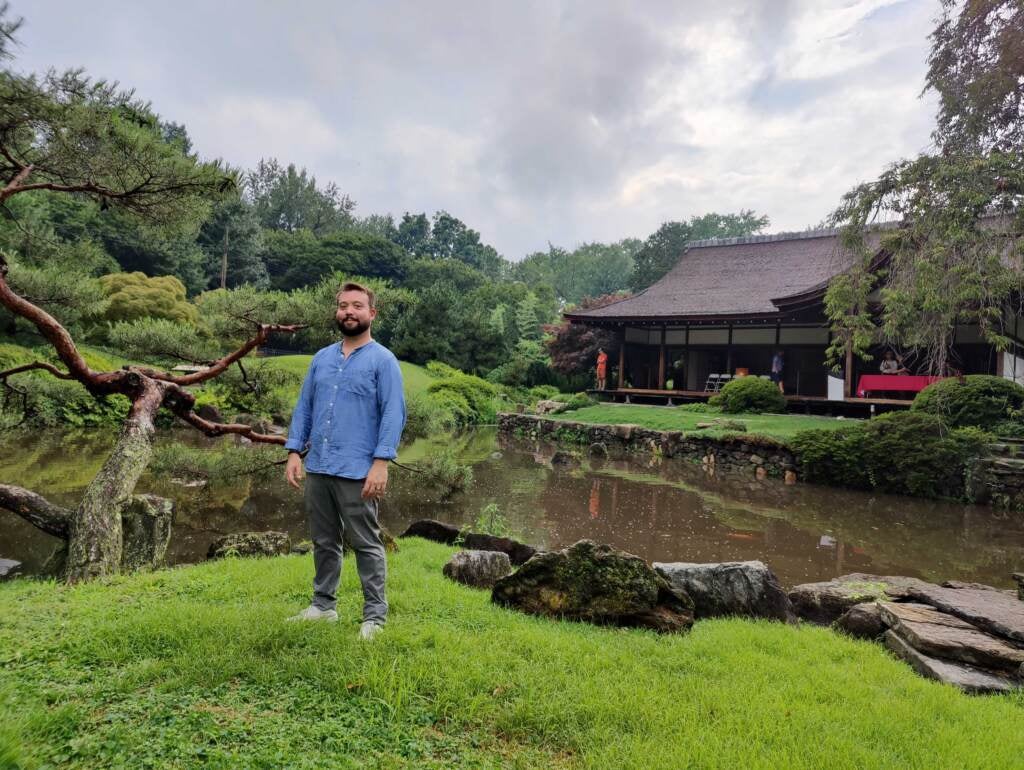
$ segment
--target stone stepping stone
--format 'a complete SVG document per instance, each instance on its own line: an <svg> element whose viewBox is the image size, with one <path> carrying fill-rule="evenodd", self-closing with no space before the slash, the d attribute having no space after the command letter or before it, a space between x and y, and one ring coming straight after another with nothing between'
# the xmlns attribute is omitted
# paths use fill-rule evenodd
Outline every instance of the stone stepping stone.
<svg viewBox="0 0 1024 770"><path fill-rule="evenodd" d="M1002 640L985 633L966 621L939 611L930 606L912 603L878 602L879 610L883 621L894 633L920 653L934 657L966 663L986 668L1001 669L1016 675L1024 661L1024 651Z"/></svg>
<svg viewBox="0 0 1024 770"><path fill-rule="evenodd" d="M984 630L1024 645L1024 603L1011 593L989 588L940 586L917 581L920 585L909 585L905 598L935 607L943 612L960 618Z"/></svg>
<svg viewBox="0 0 1024 770"><path fill-rule="evenodd" d="M855 605L878 600L906 598L911 588L926 588L929 584L915 578L896 576L882 576L864 573L851 573L828 581L798 585L788 593L798 617L811 622L828 625L836 621Z"/></svg>
<svg viewBox="0 0 1024 770"><path fill-rule="evenodd" d="M7 578L16 576L19 573L22 566L22 562L15 560L3 558L0 558L0 580Z"/></svg>
<svg viewBox="0 0 1024 770"><path fill-rule="evenodd" d="M1012 679L965 664L942 660L922 653L912 647L891 630L885 633L885 646L909 664L919 675L956 686L968 693L980 694L1009 692L1019 687L1020 683Z"/></svg>

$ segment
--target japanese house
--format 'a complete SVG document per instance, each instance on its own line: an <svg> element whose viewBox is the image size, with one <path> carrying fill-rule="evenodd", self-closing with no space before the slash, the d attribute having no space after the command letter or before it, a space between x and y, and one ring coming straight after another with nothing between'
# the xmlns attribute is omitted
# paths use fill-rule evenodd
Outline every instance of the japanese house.
<svg viewBox="0 0 1024 770"><path fill-rule="evenodd" d="M618 359L612 358L608 387L623 395L700 396L737 374L768 375L775 350L785 352L783 379L787 396L795 400L834 400L857 401L856 388L860 375L877 373L883 349L873 349L874 360L865 362L848 354L840 372L832 372L826 364L826 351L831 339L823 304L830 280L851 267L853 257L841 246L838 230L819 230L799 233L692 242L671 271L643 292L601 308L565 313L569 322L615 329L621 342ZM1005 332L1015 343L1010 351L1000 353L984 340L975 326L956 327L952 363L962 373L986 373L1009 377L1024 385L1024 318L1007 318Z"/></svg>

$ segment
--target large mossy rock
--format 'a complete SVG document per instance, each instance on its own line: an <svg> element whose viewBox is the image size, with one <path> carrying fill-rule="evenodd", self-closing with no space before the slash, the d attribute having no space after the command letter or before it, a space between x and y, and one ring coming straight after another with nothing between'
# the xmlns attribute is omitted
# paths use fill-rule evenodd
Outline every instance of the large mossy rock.
<svg viewBox="0 0 1024 770"><path fill-rule="evenodd" d="M712 563L653 563L654 569L664 576L672 587L690 596L694 603L696 618L739 616L773 619L795 624L797 618L790 600L772 571L761 561Z"/></svg>
<svg viewBox="0 0 1024 770"><path fill-rule="evenodd" d="M667 580L640 558L588 540L583 540L563 550L537 554L513 573L497 582L492 592L492 601L499 605L537 615L584 621L601 625L648 628L665 633L687 631L693 624L693 602L685 593L671 587Z"/></svg>
<svg viewBox="0 0 1024 770"><path fill-rule="evenodd" d="M208 553L209 559L231 556L273 556L289 553L291 546L290 538L287 533L274 531L248 532L230 534L217 539L210 546Z"/></svg>

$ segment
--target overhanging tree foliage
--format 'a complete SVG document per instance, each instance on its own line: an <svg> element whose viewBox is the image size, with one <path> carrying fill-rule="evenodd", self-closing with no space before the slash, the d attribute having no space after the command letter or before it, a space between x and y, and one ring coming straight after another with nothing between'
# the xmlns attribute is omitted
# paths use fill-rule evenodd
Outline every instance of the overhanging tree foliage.
<svg viewBox="0 0 1024 770"><path fill-rule="evenodd" d="M91 81L79 71L47 74L43 79L0 70L0 203L34 191L87 195L113 208L159 225L177 226L192 219L233 185L217 164L203 163L183 152L182 142L167 142L147 108L114 85ZM282 437L257 433L247 425L213 423L194 411L195 398L188 388L217 377L276 332L297 332L303 324L257 318L258 307L226 314L219 339L235 339L244 328L249 336L234 350L192 374L178 375L150 367L128 366L118 371L94 371L82 356L68 330L55 316L11 286L9 261L0 254L0 307L29 323L52 346L61 365L38 360L0 372L4 388L18 374L36 370L83 385L96 399L120 394L132 404L113 450L73 511L56 506L34 492L11 485L0 485L0 504L42 529L68 541L64 575L71 582L119 571L128 538L136 545L148 538L151 552L160 552L159 539L169 533L168 524L158 526L159 512L134 497L135 486L151 457L156 413L164 408L185 423L209 435L239 434L264 443L283 443ZM8 41L18 25L6 20L6 6L0 8L0 40Z"/></svg>
<svg viewBox="0 0 1024 770"><path fill-rule="evenodd" d="M940 97L938 124L933 134L937 151L893 164L878 180L851 189L832 216L833 223L844 226L843 242L858 258L853 269L831 283L825 302L834 333L830 356L836 362L848 351L866 358L870 344L881 341L917 350L920 361L933 373L944 374L959 367L950 359L956 323L977 323L986 339L1001 350L1009 343L1002 324L1010 313L1019 312L1024 278L1021 236L1024 231L1024 127L1024 6L1017 0L977 0L965 4L944 0L942 15L933 34L926 89L934 89ZM880 219L898 219L898 227L872 227Z"/></svg>

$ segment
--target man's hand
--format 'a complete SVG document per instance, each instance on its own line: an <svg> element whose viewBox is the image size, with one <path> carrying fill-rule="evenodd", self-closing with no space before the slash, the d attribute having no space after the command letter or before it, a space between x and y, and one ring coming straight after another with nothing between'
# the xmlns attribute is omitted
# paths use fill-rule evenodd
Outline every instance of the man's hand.
<svg viewBox="0 0 1024 770"><path fill-rule="evenodd" d="M285 474L286 479L289 484L297 489L300 489L300 482L304 477L303 462L301 456L297 453L289 453L286 465Z"/></svg>
<svg viewBox="0 0 1024 770"><path fill-rule="evenodd" d="M365 480L361 495L363 499L379 499L385 495L388 479L388 461L381 459L375 459Z"/></svg>

